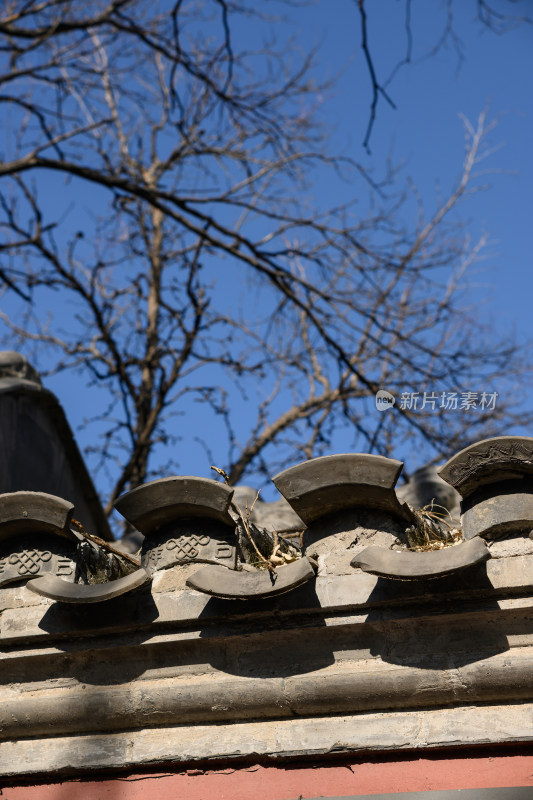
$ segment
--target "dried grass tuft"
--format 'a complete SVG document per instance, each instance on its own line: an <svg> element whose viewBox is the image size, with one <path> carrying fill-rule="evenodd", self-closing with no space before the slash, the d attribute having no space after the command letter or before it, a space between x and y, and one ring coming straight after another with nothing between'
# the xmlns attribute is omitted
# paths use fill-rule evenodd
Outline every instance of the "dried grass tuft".
<svg viewBox="0 0 533 800"><path fill-rule="evenodd" d="M432 499L431 503L421 508L408 505L416 520L415 524L406 529L407 542L409 550L421 552L441 549L445 547L452 546L462 540L462 530L456 526L450 512L444 507L436 504Z"/></svg>

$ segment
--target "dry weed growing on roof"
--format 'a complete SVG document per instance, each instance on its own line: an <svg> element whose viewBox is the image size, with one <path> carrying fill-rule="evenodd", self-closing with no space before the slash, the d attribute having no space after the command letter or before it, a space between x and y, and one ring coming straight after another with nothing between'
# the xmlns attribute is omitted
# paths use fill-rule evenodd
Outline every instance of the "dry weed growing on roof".
<svg viewBox="0 0 533 800"><path fill-rule="evenodd" d="M455 524L448 509L432 502L421 508L409 506L416 519L415 524L406 529L406 533L409 549L418 552L441 549L458 543L462 537L462 532Z"/></svg>

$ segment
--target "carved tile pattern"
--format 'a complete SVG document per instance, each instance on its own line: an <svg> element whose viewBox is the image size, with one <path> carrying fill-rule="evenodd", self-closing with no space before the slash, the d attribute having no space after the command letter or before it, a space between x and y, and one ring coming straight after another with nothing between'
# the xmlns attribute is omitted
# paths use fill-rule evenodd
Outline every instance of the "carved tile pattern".
<svg viewBox="0 0 533 800"><path fill-rule="evenodd" d="M164 569L175 564L195 562L222 564L230 565L235 556L235 548L227 540L234 534L229 527L215 523L205 525L192 523L188 525L176 526L164 533L148 537L143 548L142 561L144 566L152 570Z"/></svg>
<svg viewBox="0 0 533 800"><path fill-rule="evenodd" d="M27 536L14 538L3 543L2 552L0 556L0 586L8 584L26 578L32 578L40 575L49 574L73 580L75 576L75 548L67 542L55 541L47 541L48 547L42 547L42 538L33 536Z"/></svg>
<svg viewBox="0 0 533 800"><path fill-rule="evenodd" d="M206 547L211 541L209 536L203 535L199 537L193 534L189 536L182 536L178 539L172 538L167 541L166 546L166 550L175 550L175 557L182 559L193 559L197 557L199 553L199 547Z"/></svg>
<svg viewBox="0 0 533 800"><path fill-rule="evenodd" d="M500 444L496 443L488 445L486 450L479 449L466 454L456 463L451 465L448 470L450 481L454 486L461 485L480 470L493 466L506 464L533 465L533 445L519 441L508 444Z"/></svg>
<svg viewBox="0 0 533 800"><path fill-rule="evenodd" d="M29 575L35 575L40 572L41 563L50 561L52 554L49 550L41 551L33 549L22 550L20 553L14 553L10 555L8 560L10 565L17 565L18 574L22 576Z"/></svg>

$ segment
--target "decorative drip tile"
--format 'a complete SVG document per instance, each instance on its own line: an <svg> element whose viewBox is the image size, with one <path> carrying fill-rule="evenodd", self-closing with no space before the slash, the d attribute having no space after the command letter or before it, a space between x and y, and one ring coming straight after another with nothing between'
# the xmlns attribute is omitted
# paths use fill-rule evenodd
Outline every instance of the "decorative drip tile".
<svg viewBox="0 0 533 800"><path fill-rule="evenodd" d="M13 583L45 575L53 575L73 582L75 578L77 558L77 538L69 526L73 511L72 504L51 495L32 492L17 492L0 495L0 587Z"/></svg>
<svg viewBox="0 0 533 800"><path fill-rule="evenodd" d="M93 554L93 561L98 565L98 557L94 555L94 550L100 557L100 566L107 556L106 551L101 551L95 543L70 528L74 508L72 504L54 496L43 493L18 492L0 495L0 587L16 582L27 581L26 588L58 601L82 603L108 599L136 588L150 579L144 569L138 570L139 574L135 579L131 575L94 586L74 582L88 571L83 569L83 554L88 546Z"/></svg>
<svg viewBox="0 0 533 800"><path fill-rule="evenodd" d="M196 519L192 518L172 524L145 538L141 552L141 564L151 572L182 564L194 562L219 564L233 569L236 556L235 535L233 529L228 526L211 519Z"/></svg>
<svg viewBox="0 0 533 800"><path fill-rule="evenodd" d="M0 587L18 581L48 574L74 581L76 570L76 545L46 532L45 535L29 534L18 535L0 543Z"/></svg>
<svg viewBox="0 0 533 800"><path fill-rule="evenodd" d="M225 485L213 480L186 476L180 477L176 476L151 482L139 487L120 498L116 504L117 509L133 525L145 535L141 551L141 564L151 573L164 569L194 563L208 563L234 568L237 561L235 523L229 512L233 491Z"/></svg>
<svg viewBox="0 0 533 800"><path fill-rule="evenodd" d="M508 437L507 436L484 440L464 449L450 459L439 471L440 476L454 487L462 496L461 517L464 539L470 539L478 535L488 538L498 538L503 536L528 535L533 527L533 437Z"/></svg>

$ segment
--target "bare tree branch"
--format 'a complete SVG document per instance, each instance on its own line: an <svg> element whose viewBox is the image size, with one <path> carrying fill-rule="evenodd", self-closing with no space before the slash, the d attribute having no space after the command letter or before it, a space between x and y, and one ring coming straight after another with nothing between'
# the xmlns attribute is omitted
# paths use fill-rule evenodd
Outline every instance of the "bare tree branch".
<svg viewBox="0 0 533 800"><path fill-rule="evenodd" d="M187 449L203 440L211 463L224 464L231 482L269 477L279 466L326 452L338 436L351 448L398 456L398 449L417 448L436 458L472 437L504 430L516 413L515 380L527 380L521 348L484 330L461 294L470 269L480 260L485 239L470 243L454 213L479 186L478 174L491 124L484 112L474 125L465 121L465 161L447 195L430 213L418 202L418 220L402 223L407 197L393 171L382 180L373 180L358 163L332 156L315 112L317 89L311 78L312 53L293 64L282 38L280 48L237 48L234 25L262 23L253 4L208 0L200 4L174 3L170 13L159 13L138 0L99 0L88 8L68 0L14 1L0 16L0 106L10 123L0 166L0 279L4 296L16 301L0 317L6 338L41 347L53 372L81 373L102 399L92 414L91 462L102 471L108 513L119 495L169 468L187 470ZM500 396L497 409L453 416L441 410L397 407L385 415L375 412L374 395L383 386L393 392L480 389L497 382ZM370 193L366 212L353 202L330 209L313 200L313 180L325 173L353 180L355 194ZM368 145L379 97L389 99L374 69L364 1L358 0L367 67L371 74L375 102L366 140ZM187 421L193 403L201 404L203 418L216 420L220 442ZM410 36L410 4L405 25ZM405 64L412 58L409 40Z"/></svg>

